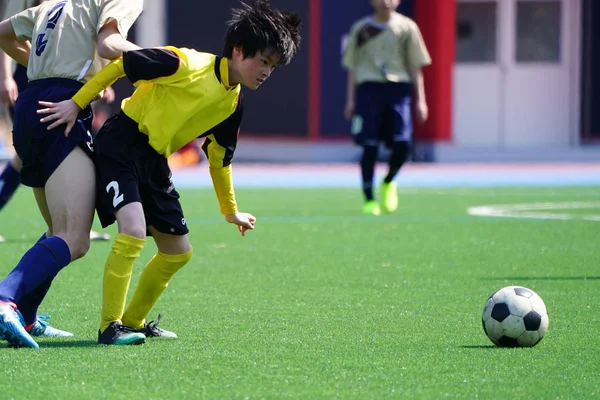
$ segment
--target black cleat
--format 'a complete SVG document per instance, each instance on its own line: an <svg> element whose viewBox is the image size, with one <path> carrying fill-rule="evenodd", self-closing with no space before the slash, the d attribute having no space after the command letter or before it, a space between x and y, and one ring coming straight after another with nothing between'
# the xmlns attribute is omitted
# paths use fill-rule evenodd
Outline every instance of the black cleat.
<svg viewBox="0 0 600 400"><path fill-rule="evenodd" d="M133 345L145 343L146 336L138 331L123 325L119 322L113 322L102 332L98 331L98 344L115 345Z"/></svg>
<svg viewBox="0 0 600 400"><path fill-rule="evenodd" d="M159 314L155 321L147 322L144 323L144 327L134 331L144 334L146 338L153 337L159 337L173 339L178 337L176 333L166 330L157 327L160 323L161 315Z"/></svg>

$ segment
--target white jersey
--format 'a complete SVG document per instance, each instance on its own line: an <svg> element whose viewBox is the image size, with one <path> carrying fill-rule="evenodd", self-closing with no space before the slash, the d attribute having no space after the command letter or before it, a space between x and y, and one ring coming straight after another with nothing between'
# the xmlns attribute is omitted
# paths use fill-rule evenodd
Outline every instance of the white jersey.
<svg viewBox="0 0 600 400"><path fill-rule="evenodd" d="M85 83L108 63L97 54L97 35L105 24L113 20L117 21L119 32L125 39L129 30L143 9L143 0L49 0L34 8L30 8L11 17L13 28L18 39L31 41L32 46L28 67L28 77L30 81L47 78L65 78L72 79Z"/></svg>

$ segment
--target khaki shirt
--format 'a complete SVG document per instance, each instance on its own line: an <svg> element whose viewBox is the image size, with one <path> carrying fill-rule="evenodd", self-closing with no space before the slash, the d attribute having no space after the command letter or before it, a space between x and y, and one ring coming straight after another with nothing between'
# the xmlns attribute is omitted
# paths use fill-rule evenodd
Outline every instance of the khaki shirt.
<svg viewBox="0 0 600 400"><path fill-rule="evenodd" d="M342 65L346 68L354 71L356 75L356 84L367 82L411 82L409 70L419 69L431 63L431 59L425 45L421 34L415 22L409 18L395 12L388 23L382 24L375 22L372 17L366 17L358 21L352 26L347 46L343 54Z"/></svg>
<svg viewBox="0 0 600 400"><path fill-rule="evenodd" d="M97 35L105 24L113 20L117 21L120 34L126 39L129 30L143 9L143 0L50 0L34 8L30 8L10 18L16 35L21 40L30 40L32 45L28 68L28 77L30 81L47 78L65 78L77 80L85 83L108 63L97 54Z"/></svg>

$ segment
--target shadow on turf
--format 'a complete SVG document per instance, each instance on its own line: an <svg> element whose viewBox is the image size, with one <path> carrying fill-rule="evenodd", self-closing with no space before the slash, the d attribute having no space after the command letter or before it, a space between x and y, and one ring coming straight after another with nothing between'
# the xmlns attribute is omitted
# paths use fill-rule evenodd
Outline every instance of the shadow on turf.
<svg viewBox="0 0 600 400"><path fill-rule="evenodd" d="M40 348L54 348L75 347L97 347L99 346L96 340L67 340L63 341L38 341Z"/></svg>
<svg viewBox="0 0 600 400"><path fill-rule="evenodd" d="M600 280L600 276L574 276L570 277L568 276L562 277L558 276L554 277L550 276L543 277L506 277L486 278L482 278L482 280L491 280L496 281L500 280L507 281L523 281L544 280Z"/></svg>
<svg viewBox="0 0 600 400"><path fill-rule="evenodd" d="M496 346L492 344L493 345L464 345L460 346L461 348L470 349L497 349L501 347Z"/></svg>

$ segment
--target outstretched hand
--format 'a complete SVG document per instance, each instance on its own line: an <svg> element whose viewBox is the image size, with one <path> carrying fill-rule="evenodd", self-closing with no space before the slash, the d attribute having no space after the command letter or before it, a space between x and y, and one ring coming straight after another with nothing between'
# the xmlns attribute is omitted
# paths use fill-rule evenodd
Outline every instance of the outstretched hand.
<svg viewBox="0 0 600 400"><path fill-rule="evenodd" d="M247 230L253 230L256 219L254 216L248 213L238 213L234 214L229 214L225 216L227 222L232 223L237 225L240 232L242 236L245 236Z"/></svg>
<svg viewBox="0 0 600 400"><path fill-rule="evenodd" d="M36 111L39 115L47 115L39 120L40 122L45 123L53 122L46 128L50 130L54 129L66 123L65 136L67 137L74 126L81 109L74 101L69 99L58 103L39 101L40 105L47 108L42 108Z"/></svg>

